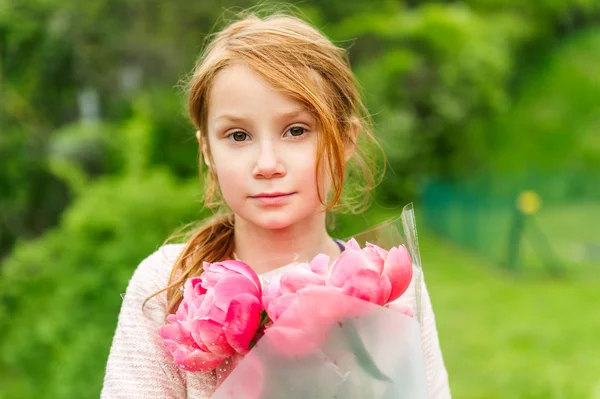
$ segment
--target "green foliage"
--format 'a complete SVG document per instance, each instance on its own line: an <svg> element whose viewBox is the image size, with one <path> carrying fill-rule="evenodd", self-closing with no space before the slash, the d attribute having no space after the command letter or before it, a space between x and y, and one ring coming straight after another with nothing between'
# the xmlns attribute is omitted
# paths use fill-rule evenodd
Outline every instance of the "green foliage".
<svg viewBox="0 0 600 399"><path fill-rule="evenodd" d="M64 215L60 226L50 231L38 240L19 243L10 257L3 264L0 281L0 361L2 394L11 397L70 397L85 398L97 397L100 388L107 355L121 301L119 294L125 291L127 282L138 263L155 249L177 228L186 223L200 219L197 183L176 181L168 172L159 170L141 176L104 178L88 186Z"/></svg>
<svg viewBox="0 0 600 399"><path fill-rule="evenodd" d="M26 239L34 237L53 225L57 222L59 213L64 205L70 199L70 192L67 186L48 170L44 146L33 137L24 135L17 129L9 129L0 131L0 259L7 254L18 237Z"/></svg>
<svg viewBox="0 0 600 399"><path fill-rule="evenodd" d="M367 94L368 106L375 117L378 136L386 148L391 172L382 188L382 195L393 203L407 197L414 197L423 177L431 174L455 176L480 161L486 149L479 136L469 134L468 129L475 121L499 113L507 107L508 85L514 63L513 56L517 43L523 43L531 34L526 22L517 15L508 14L480 15L466 7L431 4L394 13L358 15L348 18L331 30L333 37L357 37L353 47L357 54L353 59L358 77ZM454 154L461 154L461 164L453 165ZM474 155L465 160L465 153ZM396 184L402 175L402 184Z"/></svg>
<svg viewBox="0 0 600 399"><path fill-rule="evenodd" d="M592 173L600 170L600 136L597 131L600 126L600 53L600 30L593 29L581 32L559 46L539 63L539 68L523 77L525 83L518 92L513 106L509 111L498 116L494 125L490 126L491 136L494 146L494 156L490 161L492 169L508 173L517 174L524 169L525 165L535 170L545 170L569 172Z"/></svg>

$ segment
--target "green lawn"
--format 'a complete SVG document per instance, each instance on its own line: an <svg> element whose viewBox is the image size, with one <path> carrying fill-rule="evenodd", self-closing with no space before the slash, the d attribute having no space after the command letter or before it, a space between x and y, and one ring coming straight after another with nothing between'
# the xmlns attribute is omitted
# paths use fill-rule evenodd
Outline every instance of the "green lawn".
<svg viewBox="0 0 600 399"><path fill-rule="evenodd" d="M548 277L515 276L507 273L483 259L478 258L430 235L421 233L420 242L424 271L436 315L442 348L449 373L453 396L457 398L600 398L600 267L598 273L586 274L586 278L552 279Z"/></svg>
<svg viewBox="0 0 600 399"><path fill-rule="evenodd" d="M581 277L600 271L600 201L581 201L576 203L564 204L560 206L549 206L543 209L535 219L535 223L544 234L550 244L555 255L569 274ZM527 263L539 262L539 256L534 247L530 243L524 247L523 255Z"/></svg>

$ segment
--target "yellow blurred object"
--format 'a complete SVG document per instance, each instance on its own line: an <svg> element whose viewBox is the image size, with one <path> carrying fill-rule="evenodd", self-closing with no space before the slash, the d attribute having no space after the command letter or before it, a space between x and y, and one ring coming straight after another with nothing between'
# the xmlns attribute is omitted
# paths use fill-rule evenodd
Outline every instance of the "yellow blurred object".
<svg viewBox="0 0 600 399"><path fill-rule="evenodd" d="M517 200L517 207L521 213L528 215L532 215L538 212L541 207L541 199L537 193L533 191L529 190L527 191L523 191L519 196Z"/></svg>

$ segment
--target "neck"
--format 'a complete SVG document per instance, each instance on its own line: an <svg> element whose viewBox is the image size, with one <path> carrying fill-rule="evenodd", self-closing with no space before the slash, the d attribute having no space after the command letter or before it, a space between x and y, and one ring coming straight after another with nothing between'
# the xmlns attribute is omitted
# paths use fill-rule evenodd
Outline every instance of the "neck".
<svg viewBox="0 0 600 399"><path fill-rule="evenodd" d="M294 262L310 262L318 253L323 253L329 256L331 263L340 253L340 248L328 234L325 227L325 213L317 217L280 229L266 229L258 227L236 216L234 237L235 243L235 252L238 258L249 265L259 274L268 272Z"/></svg>

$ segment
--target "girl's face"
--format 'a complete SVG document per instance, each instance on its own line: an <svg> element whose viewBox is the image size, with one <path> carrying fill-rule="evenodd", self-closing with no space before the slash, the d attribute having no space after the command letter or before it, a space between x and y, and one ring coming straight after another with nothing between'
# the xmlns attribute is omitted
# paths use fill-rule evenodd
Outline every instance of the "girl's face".
<svg viewBox="0 0 600 399"><path fill-rule="evenodd" d="M208 121L208 143L214 168L224 200L236 215L258 227L269 229L285 228L318 215L324 208L318 197L316 174L317 128L315 119L301 104L273 88L259 75L246 65L235 64L219 72L215 79L209 96ZM326 193L328 183L321 192Z"/></svg>

